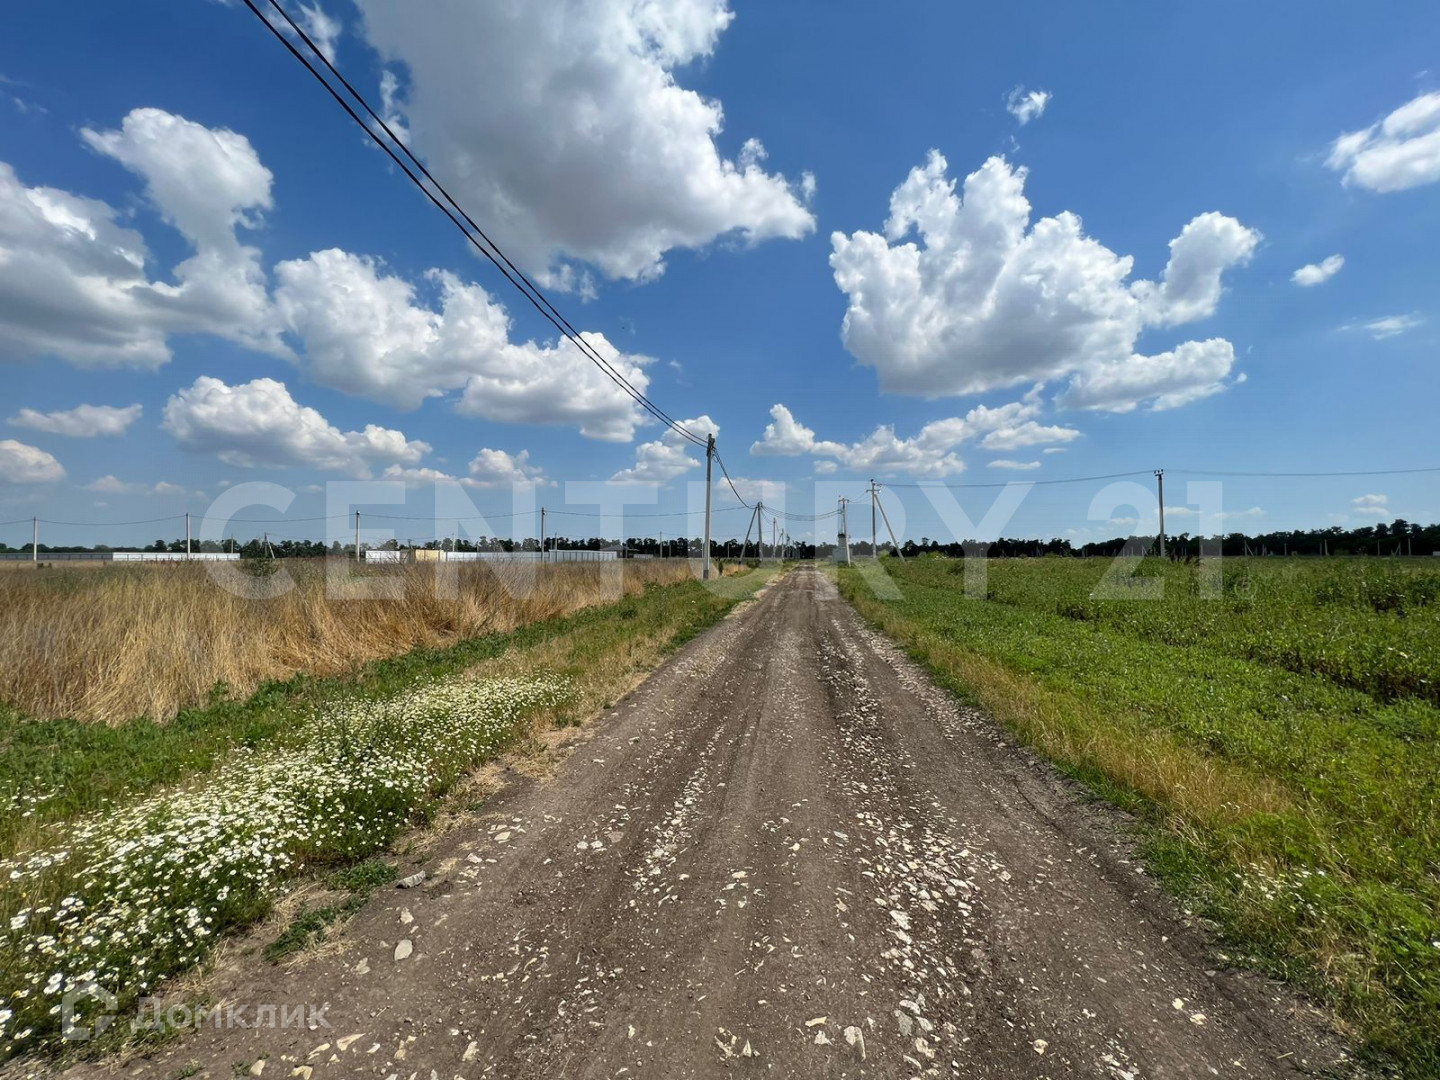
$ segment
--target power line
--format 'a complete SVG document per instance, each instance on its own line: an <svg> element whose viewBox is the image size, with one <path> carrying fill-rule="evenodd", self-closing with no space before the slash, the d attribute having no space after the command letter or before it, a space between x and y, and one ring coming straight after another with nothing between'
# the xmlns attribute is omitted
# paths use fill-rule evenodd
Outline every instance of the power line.
<svg viewBox="0 0 1440 1080"><path fill-rule="evenodd" d="M247 5L366 132L396 163L417 186L462 232L541 313L635 400L662 421L696 443L703 443L702 439L675 421L616 371L575 329L538 287L515 265L448 192L388 124L342 74L276 0L268 1L374 121L486 243L493 253L477 242L454 217L355 113L307 59L296 50L250 0L246 0Z"/></svg>
<svg viewBox="0 0 1440 1080"><path fill-rule="evenodd" d="M1440 472L1440 467L1322 472L1236 472L1175 469L1166 472L1184 475L1241 478L1324 478L1426 474ZM69 521L41 518L26 518L0 522L0 528L34 523L75 528L119 528L183 521L186 515L176 514L158 518L122 521ZM299 518L226 518L226 525L282 525L351 520L351 513ZM1036 485L1069 484L1150 475L1154 470L1138 470L1129 472L1017 482ZM759 513L777 520L802 521L823 521L840 515L839 509L817 514L801 514L761 504ZM947 484L942 482L926 483L903 483L889 482L885 485L892 488L922 489L936 487L955 488L993 488L1010 486L1005 483ZM442 519L458 523L499 521L530 517L539 512L538 506L535 511L478 515ZM715 456L725 479L740 505L717 508L714 513L734 512L742 509L755 510L757 505L742 498L717 451ZM394 515L364 512L365 519L401 522L434 522L436 515ZM622 519L639 520L701 516L702 510L643 514L626 513L619 515ZM555 509L547 509L548 514L594 519L615 516L596 512Z"/></svg>
<svg viewBox="0 0 1440 1080"><path fill-rule="evenodd" d="M184 520L184 514L159 518L134 521L112 522L84 522L62 521L47 519L36 519L39 523L44 524L72 527L111 527L134 526Z"/></svg>
<svg viewBox="0 0 1440 1080"><path fill-rule="evenodd" d="M547 514L591 518L618 516L628 519L648 519L703 516L704 510L699 510L650 514L636 514L610 515L592 512L585 512L551 509L547 508ZM713 509L713 513L733 512L742 509L754 509L747 506L732 506Z"/></svg>
<svg viewBox="0 0 1440 1080"><path fill-rule="evenodd" d="M723 475L733 494L742 505L745 508L754 510L754 504L747 501L740 493L729 473L717 449L714 453L715 460L720 466Z"/></svg>
<svg viewBox="0 0 1440 1080"><path fill-rule="evenodd" d="M1440 467L1427 467L1421 468L1323 472L1230 472L1206 470L1175 469L1170 472L1186 475L1240 478L1246 477L1259 478L1319 478L1404 475L1440 472Z"/></svg>
<svg viewBox="0 0 1440 1080"><path fill-rule="evenodd" d="M929 487L936 488L961 489L1004 488L1016 483L1035 485L1053 485L1088 482L1146 475L1150 475L1154 470L1136 470L1127 472L1081 477L983 483L966 483L960 484L937 482L931 484L886 482L885 487L923 489Z"/></svg>
<svg viewBox="0 0 1440 1080"><path fill-rule="evenodd" d="M819 521L834 517L841 512L837 509L818 514L801 514L783 510L777 510L768 506L764 507L764 513L778 519L797 521Z"/></svg>
<svg viewBox="0 0 1440 1080"><path fill-rule="evenodd" d="M454 214L375 132L317 69L261 11L254 0L244 0L247 6L285 47L314 77L346 112L391 159L416 186L551 324L634 401L662 423L695 445L705 445L706 440L677 421L634 386L588 343L540 289L515 265L448 192L389 125L343 75L276 0L269 0L270 4L385 134L416 167L454 209ZM461 222L456 213L476 231L473 235Z"/></svg>

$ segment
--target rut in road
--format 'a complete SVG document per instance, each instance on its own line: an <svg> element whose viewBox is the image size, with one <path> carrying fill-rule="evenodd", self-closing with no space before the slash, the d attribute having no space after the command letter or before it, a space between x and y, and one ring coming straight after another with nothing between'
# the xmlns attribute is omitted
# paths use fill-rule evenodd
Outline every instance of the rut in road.
<svg viewBox="0 0 1440 1080"><path fill-rule="evenodd" d="M436 1078L763 1077L1274 1077L1335 1066L1345 1059L1313 1011L1261 979L1214 970L1199 932L1185 927L1123 851L1114 814L1089 805L982 716L958 706L856 617L821 572L801 569L681 652L593 727L550 781L513 782L468 826L447 836L423 888L384 892L346 928L344 952L320 956L294 971L254 964L215 989L224 1003L328 1003L327 1028L204 1029L125 1073L161 1076L194 1059L213 1077L262 1058L264 1076ZM110 1073L114 1066L72 1069L74 1076Z"/></svg>

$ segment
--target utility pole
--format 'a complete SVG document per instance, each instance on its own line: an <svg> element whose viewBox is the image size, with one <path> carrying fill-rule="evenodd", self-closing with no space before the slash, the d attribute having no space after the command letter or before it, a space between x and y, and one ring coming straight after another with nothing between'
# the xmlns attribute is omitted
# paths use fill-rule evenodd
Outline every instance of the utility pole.
<svg viewBox="0 0 1440 1080"><path fill-rule="evenodd" d="M758 506L752 510L752 516L747 523L747 530L742 545L740 556L742 560L747 559L748 543L752 528L754 527L758 513Z"/></svg>
<svg viewBox="0 0 1440 1080"><path fill-rule="evenodd" d="M711 558L710 554L711 536L711 509L713 484L712 479L712 470L715 451L715 439L713 433L708 436L706 454L706 478L703 562L702 579L709 580L711 576Z"/></svg>
<svg viewBox="0 0 1440 1080"><path fill-rule="evenodd" d="M1157 477L1159 508L1159 533L1158 540L1160 557L1164 558L1166 554L1166 543L1164 509L1163 480L1164 469L1156 469L1153 474Z"/></svg>
<svg viewBox="0 0 1440 1080"><path fill-rule="evenodd" d="M839 543L843 549L845 566L851 565L851 561L848 528L848 498L841 495L838 499L840 515L840 526Z"/></svg>
<svg viewBox="0 0 1440 1080"><path fill-rule="evenodd" d="M361 549L361 532L360 513L357 509L355 513L355 542L354 549L356 562L358 566L362 560Z"/></svg>
<svg viewBox="0 0 1440 1080"><path fill-rule="evenodd" d="M778 537L778 517L772 520L772 558L779 558Z"/></svg>
<svg viewBox="0 0 1440 1080"><path fill-rule="evenodd" d="M874 496L874 502L878 506L881 517L885 524L897 557L903 562L904 558L899 545L885 511L883 505L879 501L877 489Z"/></svg>
<svg viewBox="0 0 1440 1080"><path fill-rule="evenodd" d="M186 530L186 558L188 561L191 557L191 516L189 512L185 513Z"/></svg>
<svg viewBox="0 0 1440 1080"><path fill-rule="evenodd" d="M542 563L546 561L546 508L542 506L540 510L540 560Z"/></svg>
<svg viewBox="0 0 1440 1080"><path fill-rule="evenodd" d="M38 564L38 516L32 519L32 563Z"/></svg>
<svg viewBox="0 0 1440 1080"><path fill-rule="evenodd" d="M872 557L878 558L877 528L876 517L876 503L878 496L878 486L873 478L870 481L869 492L871 496L872 542Z"/></svg>

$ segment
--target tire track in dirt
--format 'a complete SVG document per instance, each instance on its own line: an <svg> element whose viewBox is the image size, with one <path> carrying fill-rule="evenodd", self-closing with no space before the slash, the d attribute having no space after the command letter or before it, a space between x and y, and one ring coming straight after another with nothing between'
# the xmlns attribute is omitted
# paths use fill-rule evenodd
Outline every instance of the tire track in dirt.
<svg viewBox="0 0 1440 1080"><path fill-rule="evenodd" d="M549 781L513 780L474 820L440 838L422 888L382 893L344 929L344 945L291 970L247 960L219 977L222 1004L328 1004L326 1028L204 1029L144 1060L72 1068L68 1076L166 1076L193 1059L209 1077L230 1077L238 1063L266 1062L258 1075L428 1080L492 1077L1108 1077L1285 1077L1344 1061L1314 1012L1270 983L1217 971L1198 932L1185 926L1124 853L1113 813L1092 807L979 714L955 705L889 644L865 627L820 573L801 569L684 649L588 731Z"/></svg>

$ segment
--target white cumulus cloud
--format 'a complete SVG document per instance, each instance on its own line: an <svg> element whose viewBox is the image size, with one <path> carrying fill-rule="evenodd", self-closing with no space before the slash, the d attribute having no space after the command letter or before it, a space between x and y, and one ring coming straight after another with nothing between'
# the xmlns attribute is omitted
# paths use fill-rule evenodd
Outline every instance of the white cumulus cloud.
<svg viewBox="0 0 1440 1080"><path fill-rule="evenodd" d="M584 275L571 260L594 265L611 278L646 279L661 274L668 250L701 248L731 233L749 242L805 236L815 225L806 203L814 181L795 182L765 168L765 149L752 137L731 160L715 144L725 122L722 104L680 85L682 69L710 58L734 16L724 0L570 0L562 4L438 2L427 5L424 19L402 0L359 0L367 39L392 68L385 95L416 149L453 193L501 244L556 287L584 288Z"/></svg>
<svg viewBox="0 0 1440 1080"><path fill-rule="evenodd" d="M1343 174L1343 182L1383 193L1400 191L1440 180L1440 91L1421 94L1393 111L1380 121L1361 130L1342 134L1333 142L1327 162L1328 167Z"/></svg>
<svg viewBox="0 0 1440 1080"><path fill-rule="evenodd" d="M1165 408L1222 390L1235 360L1232 347L1225 341L1189 342L1156 357L1137 353L1137 339L1146 328L1178 325L1212 315L1221 297L1221 274L1248 261L1261 236L1228 216L1212 212L1196 216L1170 244L1170 257L1160 281L1128 280L1133 264L1084 234L1079 217L1069 212L1031 222L1030 205L1023 193L1027 172L995 156L966 178L958 195L943 157L933 150L925 166L914 169L893 194L884 235L863 231L832 234L831 270L850 303L841 329L846 347L864 364L875 367L883 390L930 397L983 392L1022 383L1069 378L1072 384L1060 401L1073 407L1128 411L1145 402Z"/></svg>
<svg viewBox="0 0 1440 1080"><path fill-rule="evenodd" d="M117 224L117 212L105 202L42 186L28 187L8 164L0 163L0 357L14 360L54 356L80 366L156 368L170 359L169 334L208 332L260 349L278 351L258 252L237 240L236 229L256 225L255 213L271 206L270 176L245 138L223 129L211 129L157 109L135 109L116 131L82 130L82 137L95 151L115 159L144 180L149 203L189 241L194 253L173 269L173 281L152 280L146 269L152 257L140 233Z"/></svg>
<svg viewBox="0 0 1440 1080"><path fill-rule="evenodd" d="M667 429L659 439L639 444L636 448L636 460L633 466L615 473L611 479L615 482L643 482L665 484L700 466L704 459L690 455L694 445L673 429ZM677 421L681 426L701 437L712 434L718 436L720 428L709 416L703 415L697 418Z"/></svg>
<svg viewBox="0 0 1440 1080"><path fill-rule="evenodd" d="M834 452L842 444L817 442L814 430L800 423L785 405L776 403L770 410L772 421L766 426L762 438L751 446L751 453L760 456L794 456L802 454Z"/></svg>
<svg viewBox="0 0 1440 1080"><path fill-rule="evenodd" d="M218 456L224 463L242 467L275 466L300 466L339 471L361 478L370 477L372 465L416 466L431 449L427 443L408 439L402 432L369 424L361 431L344 432L328 422L317 410L297 404L283 383L266 377L234 386L204 375L170 398L165 407L163 426L185 448Z"/></svg>
<svg viewBox="0 0 1440 1080"><path fill-rule="evenodd" d="M1039 117L1043 114L1053 96L1050 92L1041 90L1027 90L1022 86L1017 86L1008 95L1006 101L1006 109L1022 126Z"/></svg>
<svg viewBox="0 0 1440 1080"><path fill-rule="evenodd" d="M762 439L752 444L751 454L789 456L808 454L831 461L817 462L817 472L830 473L836 463L854 471L871 471L881 474L902 473L925 477L941 477L962 472L966 465L954 450L976 439L984 450L1006 450L1048 443L1070 442L1081 434L1077 429L1043 425L1034 419L1041 411L1039 386L1019 401L996 407L976 406L962 418L951 418L928 422L916 435L901 439L890 424L878 426L868 437L853 444L817 439L814 431L798 421L787 407L778 403L769 411L773 421L766 427Z"/></svg>
<svg viewBox="0 0 1440 1080"><path fill-rule="evenodd" d="M1352 499L1352 512L1358 515L1381 517L1387 516L1390 512L1387 494L1371 493L1362 495Z"/></svg>
<svg viewBox="0 0 1440 1080"><path fill-rule="evenodd" d="M209 128L158 108L132 109L117 131L82 130L82 138L97 151L114 158L145 180L147 197L164 218L189 240L196 253L175 268L176 285L154 284L158 303L180 331L208 331L260 349L275 349L266 283L258 249L241 244L236 229L258 227L261 211L272 208L272 176L246 137L223 128Z"/></svg>
<svg viewBox="0 0 1440 1080"><path fill-rule="evenodd" d="M547 483L541 467L530 464L528 449L514 454L501 450L482 448L468 466L468 476L461 482L476 488L502 488L520 485L541 485Z"/></svg>
<svg viewBox="0 0 1440 1080"><path fill-rule="evenodd" d="M1324 283L1337 274L1344 267L1345 261L1343 255L1335 254L1325 258L1319 263L1308 264L1296 269L1292 275L1292 283L1302 287L1311 287Z"/></svg>
<svg viewBox="0 0 1440 1080"><path fill-rule="evenodd" d="M123 435L142 414L144 408L138 404L125 407L101 406L82 404L69 410L44 413L26 407L7 420L9 424L58 435L80 438Z"/></svg>
<svg viewBox="0 0 1440 1080"><path fill-rule="evenodd" d="M300 342L299 363L316 383L403 409L415 408L426 399L460 390L457 408L463 414L504 422L576 425L589 438L628 442L646 417L632 399L567 338L555 343L511 342L509 312L479 285L467 284L449 272L431 270L426 281L436 295L433 306L419 302L415 285L383 270L373 259L332 248L277 264L275 303L287 329ZM601 333L580 335L640 392L647 390L649 358L621 354Z"/></svg>
<svg viewBox="0 0 1440 1080"><path fill-rule="evenodd" d="M33 446L9 439L0 441L0 483L16 484L53 483L64 480L66 476L65 470L54 456Z"/></svg>

